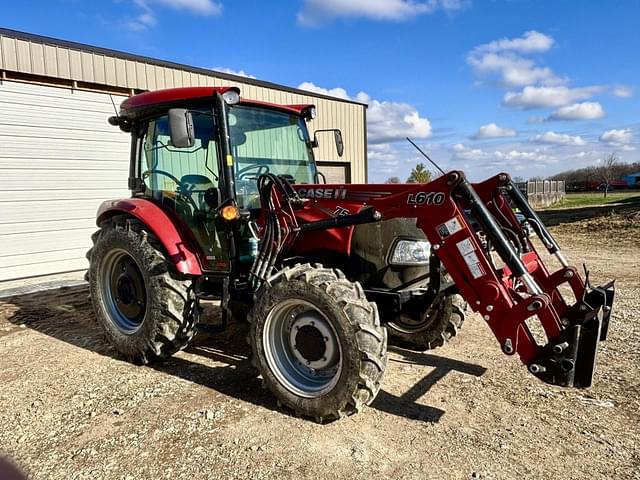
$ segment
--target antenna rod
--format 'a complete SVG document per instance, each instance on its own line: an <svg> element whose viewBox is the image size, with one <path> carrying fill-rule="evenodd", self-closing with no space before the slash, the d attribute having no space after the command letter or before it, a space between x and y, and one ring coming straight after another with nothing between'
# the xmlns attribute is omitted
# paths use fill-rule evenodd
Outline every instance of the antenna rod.
<svg viewBox="0 0 640 480"><path fill-rule="evenodd" d="M425 152L408 137L406 137L406 140L408 140L425 158L437 169L444 175L445 173Z"/></svg>
<svg viewBox="0 0 640 480"><path fill-rule="evenodd" d="M110 99L114 109L115 115L117 117L119 117L119 114L115 103L113 98L111 94L109 94Z"/></svg>

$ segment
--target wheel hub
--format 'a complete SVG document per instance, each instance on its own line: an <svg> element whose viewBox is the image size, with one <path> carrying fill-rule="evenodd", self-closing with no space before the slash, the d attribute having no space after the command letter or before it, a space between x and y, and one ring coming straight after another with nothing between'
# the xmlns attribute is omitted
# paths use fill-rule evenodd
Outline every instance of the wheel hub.
<svg viewBox="0 0 640 480"><path fill-rule="evenodd" d="M329 327L324 321L309 313L305 313L297 317L292 324L289 338L294 354L298 361L316 370L326 368L335 363L337 358L337 351L334 336Z"/></svg>
<svg viewBox="0 0 640 480"><path fill-rule="evenodd" d="M308 399L320 396L334 387L340 377L342 366L341 349L337 334L330 321L315 305L300 299L290 299L283 302L273 308L266 318L263 334L264 353L271 370L283 386L295 394Z"/></svg>
<svg viewBox="0 0 640 480"><path fill-rule="evenodd" d="M101 281L105 288L103 292L103 299L113 325L123 333L130 334L138 330L142 324L146 311L146 292L143 275L131 256L123 250L114 250L107 255L101 266Z"/></svg>

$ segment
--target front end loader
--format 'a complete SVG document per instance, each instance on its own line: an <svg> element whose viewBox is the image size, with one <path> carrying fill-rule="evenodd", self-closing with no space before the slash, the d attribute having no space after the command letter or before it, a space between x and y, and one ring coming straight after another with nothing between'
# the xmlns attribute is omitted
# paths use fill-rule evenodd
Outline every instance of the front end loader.
<svg viewBox="0 0 640 480"><path fill-rule="evenodd" d="M202 301L220 301L223 329L229 319L249 321L253 361L264 382L281 403L298 413L323 422L354 413L376 398L387 364L387 342L422 351L442 345L458 333L468 308L481 315L506 355L518 355L531 374L550 384L587 389L593 382L598 342L606 339L614 296L614 282L595 288L566 260L555 240L506 173L472 185L461 171L451 171L426 184L351 185L322 183L313 154L325 129L309 134L306 124L316 115L313 105L272 105L240 98L238 89L230 87L196 87L143 93L126 100L110 122L131 135L129 182L132 198L105 201L99 209L88 274L96 318L109 341L128 359L142 364L166 358L184 348L198 329ZM538 248L544 249L559 264L552 270L544 263ZM342 132L332 129L339 156L343 149Z"/></svg>

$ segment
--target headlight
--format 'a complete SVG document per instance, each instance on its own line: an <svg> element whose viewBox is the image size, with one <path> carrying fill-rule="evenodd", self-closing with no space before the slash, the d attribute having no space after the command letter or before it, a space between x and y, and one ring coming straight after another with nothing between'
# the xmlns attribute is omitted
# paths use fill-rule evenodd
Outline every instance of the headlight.
<svg viewBox="0 0 640 480"><path fill-rule="evenodd" d="M389 263L393 265L423 265L429 263L430 250L431 246L429 242L425 240L417 240L401 239L396 242L390 257Z"/></svg>

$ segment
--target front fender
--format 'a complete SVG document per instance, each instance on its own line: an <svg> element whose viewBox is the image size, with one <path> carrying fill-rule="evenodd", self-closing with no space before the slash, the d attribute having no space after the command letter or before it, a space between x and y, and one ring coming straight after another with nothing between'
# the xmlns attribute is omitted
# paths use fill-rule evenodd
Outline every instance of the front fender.
<svg viewBox="0 0 640 480"><path fill-rule="evenodd" d="M138 219L155 235L162 244L169 257L179 272L190 275L201 275L202 272L197 255L189 245L188 237L181 233L174 220L161 208L149 200L138 198L105 201L100 206L97 213L97 225L117 214L125 213Z"/></svg>

